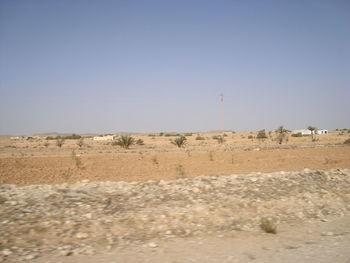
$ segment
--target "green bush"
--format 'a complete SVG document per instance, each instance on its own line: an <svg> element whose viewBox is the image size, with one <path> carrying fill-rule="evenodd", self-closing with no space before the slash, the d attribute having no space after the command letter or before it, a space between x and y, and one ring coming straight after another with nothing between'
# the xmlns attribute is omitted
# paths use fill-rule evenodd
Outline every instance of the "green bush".
<svg viewBox="0 0 350 263"><path fill-rule="evenodd" d="M185 133L184 136L188 136L186 137L191 136L194 134L190 133Z"/></svg>
<svg viewBox="0 0 350 263"><path fill-rule="evenodd" d="M62 140L71 139L81 139L82 137L82 136L75 134L71 134L73 135L65 136L55 136L57 137L50 136L46 137L46 140L53 140L64 139Z"/></svg>
<svg viewBox="0 0 350 263"><path fill-rule="evenodd" d="M125 149L127 149L132 145L135 143L135 139L133 137L129 136L121 136L121 137L116 140L116 141L111 144L113 145L117 145Z"/></svg>
<svg viewBox="0 0 350 263"><path fill-rule="evenodd" d="M64 136L63 139L81 139L82 137L81 136L76 134L73 134L69 136Z"/></svg>
<svg viewBox="0 0 350 263"><path fill-rule="evenodd" d="M260 130L257 135L257 139L266 139L267 137L265 130L265 129L261 130Z"/></svg>
<svg viewBox="0 0 350 263"><path fill-rule="evenodd" d="M176 136L181 136L181 134L177 134L168 133L166 134L163 135L167 137Z"/></svg>
<svg viewBox="0 0 350 263"><path fill-rule="evenodd" d="M302 133L300 132L293 134L290 136L295 137L302 137Z"/></svg>
<svg viewBox="0 0 350 263"><path fill-rule="evenodd" d="M177 138L173 141L171 143L175 145L180 148L184 146L186 144L187 138L185 136L181 136Z"/></svg>
<svg viewBox="0 0 350 263"><path fill-rule="evenodd" d="M205 140L205 138L201 136L198 135L195 139L198 140Z"/></svg>
<svg viewBox="0 0 350 263"><path fill-rule="evenodd" d="M216 137L215 141L216 139L218 143L221 144L225 142L225 140L223 136L216 136Z"/></svg>
<svg viewBox="0 0 350 263"><path fill-rule="evenodd" d="M254 138L251 134L250 136L249 134L248 139L253 139Z"/></svg>

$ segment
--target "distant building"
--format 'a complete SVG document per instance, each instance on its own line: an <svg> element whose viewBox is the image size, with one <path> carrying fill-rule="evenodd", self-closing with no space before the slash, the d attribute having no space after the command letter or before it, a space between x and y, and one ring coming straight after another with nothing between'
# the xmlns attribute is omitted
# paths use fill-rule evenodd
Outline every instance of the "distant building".
<svg viewBox="0 0 350 263"><path fill-rule="evenodd" d="M94 136L93 139L95 141L113 141L115 137L114 135L102 135L100 136Z"/></svg>
<svg viewBox="0 0 350 263"><path fill-rule="evenodd" d="M317 134L328 134L328 130L322 129L321 130L317 130Z"/></svg>
<svg viewBox="0 0 350 263"><path fill-rule="evenodd" d="M294 134L299 134L299 133L303 135L303 136L307 136L312 134L312 132L310 130L306 129L301 129L299 130L295 130L291 133Z"/></svg>
<svg viewBox="0 0 350 263"><path fill-rule="evenodd" d="M292 134L296 134L300 133L304 136L312 135L313 134L320 134L318 135L324 134L328 134L328 130L323 129L321 130L312 131L307 129L302 129L298 130L294 130L292 133Z"/></svg>
<svg viewBox="0 0 350 263"><path fill-rule="evenodd" d="M19 140L24 138L20 136L19 136L13 136L9 138L12 140Z"/></svg>

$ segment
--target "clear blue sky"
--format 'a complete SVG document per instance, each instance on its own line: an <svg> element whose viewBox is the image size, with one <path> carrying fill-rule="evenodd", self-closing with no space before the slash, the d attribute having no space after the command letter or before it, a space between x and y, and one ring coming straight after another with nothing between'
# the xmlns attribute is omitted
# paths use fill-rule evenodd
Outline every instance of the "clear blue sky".
<svg viewBox="0 0 350 263"><path fill-rule="evenodd" d="M350 1L331 0L221 1L143 1L33 0L0 0L0 134L26 134L46 132L105 133L118 131L141 132L182 131L204 131L220 129L220 92L224 93L224 129L243 130L275 129L280 124L290 129L305 128L309 125L329 129L350 127Z"/></svg>

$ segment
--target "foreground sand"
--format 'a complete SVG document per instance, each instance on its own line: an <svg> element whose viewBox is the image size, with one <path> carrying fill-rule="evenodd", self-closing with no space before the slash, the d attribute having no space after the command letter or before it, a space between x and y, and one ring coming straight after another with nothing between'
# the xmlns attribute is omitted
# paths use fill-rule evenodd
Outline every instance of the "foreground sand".
<svg viewBox="0 0 350 263"><path fill-rule="evenodd" d="M230 247L239 254L243 262L259 257L269 262L269 255L286 250L299 249L304 252L323 251L338 252L342 259L349 254L345 251L338 251L349 242L348 214L350 210L350 169L335 169L325 172L306 169L298 172L257 173L226 176L203 176L192 179L180 179L171 181L125 182L91 182L85 181L73 184L41 185L22 186L8 185L0 185L0 259L4 262L24 262L49 257L45 262L72 262L66 257L85 255L99 262L98 256L113 252L117 262L141 262L138 258L132 257L132 252L145 251L145 255L139 257L153 263L152 249L160 252L163 249L173 251L167 255L158 254L160 258L157 262L174 262L171 257L175 256L175 262L191 262L193 258L201 262L236 262ZM267 219L273 227L277 226L277 233L265 240L261 226ZM298 227L312 221L318 232L308 232L312 229ZM183 247L187 248L176 257L176 251L180 252ZM199 245L203 246L203 251L197 251ZM85 262L83 257L77 262ZM263 242L254 244L255 240Z"/></svg>
<svg viewBox="0 0 350 263"><path fill-rule="evenodd" d="M280 225L280 231L278 235L274 235L261 233L253 233L241 232L231 237L218 236L214 236L183 238L178 238L167 241L158 241L157 247L153 248L148 245L136 245L116 250L102 251L98 254L92 255L74 255L69 257L65 257L54 255L49 255L31 262L35 263L97 263L115 263L119 262L128 263L140 263L144 262L161 263L187 263L191 262L206 263L236 263L249 262L272 263L288 263L292 262L305 263L315 262L320 263L348 263L350 258L350 233L349 229L350 223L350 215L342 217L329 218L326 222L315 220L310 220L307 222L295 224L286 224Z"/></svg>

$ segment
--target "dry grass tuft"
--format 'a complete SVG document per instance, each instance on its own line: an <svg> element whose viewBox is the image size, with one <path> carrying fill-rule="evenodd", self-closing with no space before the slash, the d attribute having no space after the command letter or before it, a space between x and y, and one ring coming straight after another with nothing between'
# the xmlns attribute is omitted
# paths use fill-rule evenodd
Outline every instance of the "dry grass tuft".
<svg viewBox="0 0 350 263"><path fill-rule="evenodd" d="M153 156L152 159L152 163L155 165L159 165L159 164L158 160L156 156Z"/></svg>
<svg viewBox="0 0 350 263"><path fill-rule="evenodd" d="M210 161L214 161L213 154L212 152L209 152L209 159Z"/></svg>
<svg viewBox="0 0 350 263"><path fill-rule="evenodd" d="M74 162L75 162L75 166L79 169L83 169L83 167L84 169L83 164L80 157L77 156L74 150L73 150L71 154L71 157Z"/></svg>
<svg viewBox="0 0 350 263"><path fill-rule="evenodd" d="M178 174L178 178L184 178L185 176L185 171L183 165L179 164L177 164L175 170L176 168L176 173Z"/></svg>

